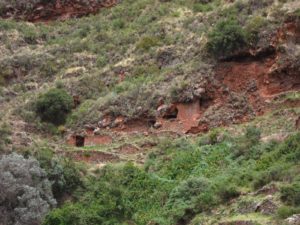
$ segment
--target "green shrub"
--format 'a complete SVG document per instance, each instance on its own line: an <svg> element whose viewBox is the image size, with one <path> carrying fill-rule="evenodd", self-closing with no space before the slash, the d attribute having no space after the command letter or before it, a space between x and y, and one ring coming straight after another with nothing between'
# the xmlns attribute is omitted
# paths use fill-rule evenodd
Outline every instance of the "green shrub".
<svg viewBox="0 0 300 225"><path fill-rule="evenodd" d="M73 100L71 96L64 90L62 89L55 88L50 90L46 93L42 95L40 95L36 103L36 112L37 114L42 120L43 121L52 123L56 125L59 125L64 123L69 112L71 112L73 105Z"/></svg>
<svg viewBox="0 0 300 225"><path fill-rule="evenodd" d="M209 180L204 178L198 177L192 177L181 183L171 192L167 203L166 204L167 210L168 208L168 213L172 216L175 221L184 220L188 219L196 213L203 211L208 210L216 203L215 194L215 189Z"/></svg>
<svg viewBox="0 0 300 225"><path fill-rule="evenodd" d="M230 184L224 183L223 185L218 188L218 194L222 201L226 203L232 199L239 197L240 193L237 189L237 188L234 184Z"/></svg>
<svg viewBox="0 0 300 225"><path fill-rule="evenodd" d="M196 3L195 5L194 3L193 10L195 12L207 12L212 10L213 9L212 5L204 4L200 3Z"/></svg>
<svg viewBox="0 0 300 225"><path fill-rule="evenodd" d="M284 156L286 161L294 162L298 162L300 159L300 133L297 133L297 134L290 137L284 142L278 146L277 155L277 157Z"/></svg>
<svg viewBox="0 0 300 225"><path fill-rule="evenodd" d="M277 181L284 180L282 179L286 176L287 172L285 169L284 165L280 165L278 166L274 166L268 169L257 174L257 175L253 182L253 187L256 189L258 189L273 181Z"/></svg>
<svg viewBox="0 0 300 225"><path fill-rule="evenodd" d="M251 126L246 128L245 138L249 140L252 144L258 143L260 139L261 135L261 131L256 127Z"/></svg>
<svg viewBox="0 0 300 225"><path fill-rule="evenodd" d="M245 32L247 41L250 45L254 45L258 42L259 38L258 36L260 29L266 25L266 21L263 17L258 16L251 18L247 23L245 28Z"/></svg>
<svg viewBox="0 0 300 225"><path fill-rule="evenodd" d="M279 217L281 219L285 219L295 214L299 214L300 212L300 208L285 206L280 207L277 211L277 217Z"/></svg>
<svg viewBox="0 0 300 225"><path fill-rule="evenodd" d="M76 203L67 203L61 208L53 210L46 218L43 224L46 225L72 225L109 224L122 224L122 221L126 221L130 213L125 210L125 203L120 190L118 187L113 187L106 183L102 182L98 183L95 183L93 187L89 191L85 193L83 198L80 202Z"/></svg>
<svg viewBox="0 0 300 225"><path fill-rule="evenodd" d="M236 148L234 152L234 156L237 157L243 156L245 158L254 158L257 156L255 155L260 155L261 151L261 146L258 145L260 142L261 133L259 129L255 127L247 127L246 130L245 134L237 140L237 144Z"/></svg>
<svg viewBox="0 0 300 225"><path fill-rule="evenodd" d="M281 200L286 203L293 206L300 206L300 182L296 182L288 186L286 186L281 188Z"/></svg>
<svg viewBox="0 0 300 225"><path fill-rule="evenodd" d="M210 132L209 135L209 140L210 144L216 144L218 141L219 131L218 130L214 130Z"/></svg>
<svg viewBox="0 0 300 225"><path fill-rule="evenodd" d="M70 160L65 158L61 159L55 157L53 150L47 147L42 147L33 153L34 157L38 160L41 166L47 173L48 178L52 184L52 191L55 198L59 200L66 194L70 194L76 189L83 185L80 174L80 170L74 162Z"/></svg>
<svg viewBox="0 0 300 225"><path fill-rule="evenodd" d="M245 37L245 32L244 32L242 27L238 24L237 20L230 18L232 19L228 19L220 21L208 35L208 40L207 47L209 52L218 57L224 57L234 53L236 51L242 48L246 44Z"/></svg>
<svg viewBox="0 0 300 225"><path fill-rule="evenodd" d="M10 128L8 124L4 123L5 124L0 124L0 154L2 150L3 152L4 150L6 145L10 143L11 143L11 141L10 137L11 133L12 133Z"/></svg>
<svg viewBox="0 0 300 225"><path fill-rule="evenodd" d="M153 47L156 46L157 46L161 43L160 42L159 38L152 36L146 36L142 38L141 39L137 45L137 48L140 49L144 50L148 50Z"/></svg>

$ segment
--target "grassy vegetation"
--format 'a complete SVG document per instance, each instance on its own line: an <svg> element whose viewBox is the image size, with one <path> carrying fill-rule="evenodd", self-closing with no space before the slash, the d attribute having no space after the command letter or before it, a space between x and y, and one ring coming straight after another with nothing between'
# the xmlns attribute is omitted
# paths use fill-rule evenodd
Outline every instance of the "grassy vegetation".
<svg viewBox="0 0 300 225"><path fill-rule="evenodd" d="M299 151L299 133L292 136L282 143L260 143L256 130L249 128L245 135L238 138L227 137L221 142L203 146L201 138L191 139L180 139L174 142L168 140L162 141L156 151L150 154L144 168L139 168L131 164L110 165L99 171L97 175L86 180L84 189L75 194L76 202L67 202L61 207L51 212L43 224L88 224L92 223L119 224L147 224L151 221L161 224L176 224L184 221L188 222L201 213L205 214L239 196L242 190L255 190L271 182L283 183L288 181L292 184L282 188L281 193L283 201L294 206L299 206L297 199L299 174L292 172L298 169ZM245 148L246 145L248 150L237 156L234 150L238 148ZM286 209L280 208L278 212L281 218L286 218ZM273 215L268 221L277 221L277 216ZM252 140L250 144L248 140Z"/></svg>
<svg viewBox="0 0 300 225"><path fill-rule="evenodd" d="M45 218L44 225L135 224L139 225L154 224L164 225L183 224L215 224L224 220L229 221L250 219L262 224L279 222L299 211L299 185L300 133L293 134L284 142L260 142L261 138L282 131L291 134L294 130L294 117L299 114L299 109L282 109L284 100L297 101L300 93L292 93L278 99L278 109L251 122L251 127L244 129L243 125L215 130L198 137L165 138L140 136L116 137L117 141L109 145L83 148L85 156L91 156L90 150L112 152L126 144L136 145L140 148L152 142L160 144L150 153L144 166L138 166L131 163L122 163L109 165L91 172L55 154L53 149L59 150L63 148L61 134L69 130L74 131L88 125L96 124L106 115L123 116L130 120L154 117L159 103L190 102L196 98L195 89L209 84L216 85L213 69L219 58L232 56L237 50L262 47L283 21L282 0L278 4L271 0L256 1L250 0L229 2L224 0L179 0L169 1L147 0L124 0L115 7L102 10L99 14L65 21L54 21L47 24L34 24L11 20L0 20L0 155L11 143L10 135L14 132L14 139L22 136L22 129L37 134L32 137L33 147L18 146L28 158L29 154L37 158L52 184L52 192L60 205ZM244 206L240 200L271 183L278 185L279 191L274 195L279 206L276 215L263 215L255 211L240 215L239 209ZM20 130L17 124L6 124L8 116L29 122ZM74 108L72 96L78 96L81 104ZM234 108L245 99L232 98ZM225 110L218 114L212 109L213 116L226 116ZM45 147L38 142L47 135ZM5 1L0 1L0 14ZM297 54L292 57L297 62ZM131 160L129 155L126 160Z"/></svg>
<svg viewBox="0 0 300 225"><path fill-rule="evenodd" d="M158 100L163 97L166 102L174 101L187 102L193 98L193 81L206 79L213 75L209 69L211 62L207 55L211 54L226 55L249 44L254 45L262 28L273 23L267 20L265 13L271 3L268 1L257 4L251 1L247 2L238 1L233 4L226 5L220 0L207 1L181 0L161 2L154 0L149 1L143 0L136 1L126 0L115 7L104 10L97 15L61 22L52 22L48 24L31 24L9 20L0 20L0 29L6 31L1 34L1 46L7 53L0 56L0 84L10 84L9 88L20 95L25 96L31 95L30 99L34 100L40 91L37 87L43 84L43 88L51 89L57 81L64 83L68 92L80 97L84 106L76 108L67 123L72 128L97 121L105 114L115 115L119 114L131 119L147 114L151 117L156 109ZM119 71L125 71L125 81L120 84ZM31 114L29 107L20 106L24 112L20 115ZM22 80L22 85L15 83L15 80ZM88 104L89 110L83 110ZM132 100L137 97L137 101Z"/></svg>

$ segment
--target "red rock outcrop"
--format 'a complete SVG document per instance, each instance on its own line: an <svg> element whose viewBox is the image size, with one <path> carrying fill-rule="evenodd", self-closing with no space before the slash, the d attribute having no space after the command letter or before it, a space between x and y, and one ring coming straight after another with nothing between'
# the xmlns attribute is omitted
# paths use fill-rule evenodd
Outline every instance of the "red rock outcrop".
<svg viewBox="0 0 300 225"><path fill-rule="evenodd" d="M16 6L12 5L3 10L1 14L1 18L12 18L30 21L31 22L46 22L54 20L63 20L76 17L81 17L90 14L96 14L102 8L106 8L111 7L117 4L120 0L90 0L86 1L82 0L54 0L50 1L37 1L27 4L33 4L30 10L23 8L21 4Z"/></svg>

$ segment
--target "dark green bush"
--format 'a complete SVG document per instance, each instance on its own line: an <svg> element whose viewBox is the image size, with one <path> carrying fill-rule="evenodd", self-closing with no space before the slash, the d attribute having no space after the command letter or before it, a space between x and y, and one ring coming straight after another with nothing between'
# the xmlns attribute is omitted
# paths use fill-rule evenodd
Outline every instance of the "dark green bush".
<svg viewBox="0 0 300 225"><path fill-rule="evenodd" d="M160 42L159 38L158 38L154 36L146 36L142 38L141 39L137 45L137 48L140 49L144 50L148 50L152 47L157 46L161 43Z"/></svg>
<svg viewBox="0 0 300 225"><path fill-rule="evenodd" d="M168 201L166 204L166 206L170 215L175 221L184 220L188 219L196 213L202 211L209 210L216 202L215 193L215 189L211 182L207 179L199 177L193 177L178 185L170 194Z"/></svg>
<svg viewBox="0 0 300 225"><path fill-rule="evenodd" d="M94 186L87 193L83 194L83 198L80 202L72 204L73 203L65 204L62 208L52 211L46 218L43 224L46 225L80 225L103 224L122 224L122 221L127 221L130 212L126 211L125 203L120 190L118 187L113 187L108 184L104 182L94 183Z"/></svg>
<svg viewBox="0 0 300 225"><path fill-rule="evenodd" d="M280 207L277 211L277 217L279 217L281 219L285 219L295 214L299 214L300 212L300 208L293 207L287 206L284 206Z"/></svg>
<svg viewBox="0 0 300 225"><path fill-rule="evenodd" d="M274 166L268 169L257 174L257 175L253 182L253 187L256 189L258 189L273 181L281 181L285 177L288 172L285 170L284 165L280 165L278 166Z"/></svg>
<svg viewBox="0 0 300 225"><path fill-rule="evenodd" d="M232 54L236 51L240 49L245 46L246 43L245 38L245 33L242 28L237 21L237 20L230 18L232 19L228 19L220 21L208 35L208 40L207 47L209 52L218 57L224 57L228 56Z"/></svg>
<svg viewBox="0 0 300 225"><path fill-rule="evenodd" d="M284 142L280 145L279 145L277 153L277 157L282 156L284 156L286 161L294 162L298 162L300 159L300 133L297 133L297 134L290 137Z"/></svg>
<svg viewBox="0 0 300 225"><path fill-rule="evenodd" d="M80 175L80 170L74 162L70 160L65 158L61 159L56 158L52 150L46 147L42 147L36 151L33 155L39 162L41 166L47 173L48 178L52 184L52 191L55 198L59 200L66 194L70 194L78 188L83 186L83 182Z"/></svg>
<svg viewBox="0 0 300 225"><path fill-rule="evenodd" d="M64 123L68 114L72 110L73 106L73 100L71 96L64 90L62 89L55 88L50 90L46 93L42 95L40 95L36 103L36 112L37 114L42 120L43 121L52 123L56 125L59 125Z"/></svg>
<svg viewBox="0 0 300 225"><path fill-rule="evenodd" d="M234 152L234 156L237 157L238 157L242 156L246 158L255 157L255 155L259 155L259 154L261 150L261 146L256 146L259 144L260 140L261 133L259 129L255 127L247 127L246 130L245 134L237 140L237 144L236 148Z"/></svg>
<svg viewBox="0 0 300 225"><path fill-rule="evenodd" d="M288 186L286 186L281 188L281 200L286 203L293 206L300 206L300 182L296 182Z"/></svg>
<svg viewBox="0 0 300 225"><path fill-rule="evenodd" d="M218 188L218 194L222 201L226 203L232 199L239 197L240 193L237 189L237 188L238 187L233 184L228 184L224 183L221 187Z"/></svg>
<svg viewBox="0 0 300 225"><path fill-rule="evenodd" d="M263 17L257 16L252 18L247 22L245 29L246 36L247 42L248 43L253 46L254 45L259 41L259 31L267 24L266 20Z"/></svg>

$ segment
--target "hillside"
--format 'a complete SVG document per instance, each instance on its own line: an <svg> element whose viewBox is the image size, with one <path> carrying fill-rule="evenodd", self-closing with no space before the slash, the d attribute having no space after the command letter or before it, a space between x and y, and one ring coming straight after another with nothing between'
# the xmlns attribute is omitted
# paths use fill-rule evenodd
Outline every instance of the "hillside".
<svg viewBox="0 0 300 225"><path fill-rule="evenodd" d="M75 0L30 0L14 1L0 0L0 196L0 225L95 225L99 224L158 225L261 225L300 224L300 5L298 0L124 0Z"/></svg>

